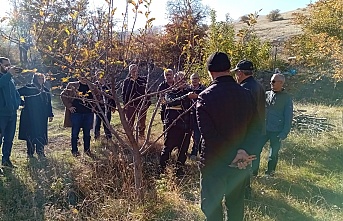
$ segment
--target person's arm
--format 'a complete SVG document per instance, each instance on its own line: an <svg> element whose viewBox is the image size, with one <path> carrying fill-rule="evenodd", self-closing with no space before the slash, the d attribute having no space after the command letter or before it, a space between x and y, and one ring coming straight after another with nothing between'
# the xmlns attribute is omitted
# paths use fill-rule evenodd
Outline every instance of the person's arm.
<svg viewBox="0 0 343 221"><path fill-rule="evenodd" d="M1 88L8 85L9 81L11 80L12 76L10 73L7 73L3 75L2 76L0 79L0 88Z"/></svg>
<svg viewBox="0 0 343 221"><path fill-rule="evenodd" d="M73 90L71 85L72 84L68 83L67 87L63 90L61 94L61 98L62 102L67 109L69 109L73 107L72 101L74 100L70 97L71 95L71 91Z"/></svg>
<svg viewBox="0 0 343 221"><path fill-rule="evenodd" d="M286 138L289 133L291 129L293 116L293 104L292 100L290 96L289 95L285 105L284 113L284 125L283 129L279 135L277 136L282 140L286 139Z"/></svg>
<svg viewBox="0 0 343 221"><path fill-rule="evenodd" d="M124 105L128 102L127 95L128 85L130 80L126 79L125 79L123 83L122 93L121 93Z"/></svg>

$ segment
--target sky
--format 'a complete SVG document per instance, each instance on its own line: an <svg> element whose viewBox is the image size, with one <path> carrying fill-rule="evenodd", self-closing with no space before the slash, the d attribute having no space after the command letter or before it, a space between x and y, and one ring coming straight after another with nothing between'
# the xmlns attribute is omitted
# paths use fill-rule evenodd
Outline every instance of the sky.
<svg viewBox="0 0 343 221"><path fill-rule="evenodd" d="M202 0L203 4L208 6L216 11L218 21L222 21L225 20L225 16L228 12L233 20L239 19L240 16L255 12L261 10L260 15L266 15L271 11L275 9L280 9L281 13L306 7L309 3L313 3L318 0ZM151 16L149 16L157 19L153 23L154 26L158 26L167 24L166 13L166 4L167 0L152 0L151 7L150 6ZM116 13L120 21L122 18L121 14L125 12L125 0L114 0L114 4L117 8ZM105 0L89 0L90 6L92 8L108 5ZM9 10L10 4L1 4L0 11L0 18L7 15L6 14ZM136 23L135 27L140 28L144 26L146 20L144 16L141 14ZM133 21L133 13L128 17L130 28ZM141 6L140 10L145 11L145 7ZM2 3L9 0L0 0Z"/></svg>

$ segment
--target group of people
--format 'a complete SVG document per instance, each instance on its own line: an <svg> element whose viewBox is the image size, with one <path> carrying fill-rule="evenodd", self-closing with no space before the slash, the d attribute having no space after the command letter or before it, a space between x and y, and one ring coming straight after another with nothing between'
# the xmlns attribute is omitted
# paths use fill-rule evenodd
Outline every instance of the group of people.
<svg viewBox="0 0 343 221"><path fill-rule="evenodd" d="M278 153L281 147L281 141L285 139L290 131L293 112L292 98L284 89L285 77L279 73L272 75L270 83L272 89L266 92L263 86L253 77L254 67L253 63L247 60L241 60L232 71L229 56L222 52L215 52L208 58L206 66L212 81L207 88L200 83L199 75L195 73L190 76L191 84L187 84L185 73L180 71L175 74L171 68L164 71L164 81L158 87L158 96L161 107L161 119L163 123L164 141L160 157L160 172L164 174L174 147L178 148L176 167L176 176L184 175L184 169L191 138L193 136L193 142L190 159L194 160L199 159L199 166L201 174L201 207L208 220L223 220L224 214L231 220L243 220L244 210L244 196L251 191L250 174L257 176L259 171L260 155L266 142L270 140L270 151L266 175L273 176L278 162ZM13 167L10 157L15 132L18 106L22 105L19 127L19 139L26 140L28 157L32 157L35 151L40 157L44 157L44 147L47 143L47 123L53 120L50 92L44 86L45 74L35 73L31 83L17 90L12 77L17 73L15 67L12 67L8 58L0 57L0 147L2 144L2 166ZM77 81L68 83L67 87L61 92L61 99L66 108L64 126L71 127L71 151L74 157L81 156L78 147L79 133L82 128L83 134L84 154L91 155L90 145L94 116L96 120L94 136L96 140L100 137L100 126L103 121L106 139L111 139L112 135L111 130L107 126L111 120L111 112L115 111L116 103L108 94L110 89L104 79L100 78L95 84L80 75ZM138 65L130 64L128 77L123 82L122 93L125 115L129 125L141 137L145 136L146 113L151 103L150 98L144 95L149 93L146 79L138 75ZM223 212L222 203L224 196L227 212Z"/></svg>
<svg viewBox="0 0 343 221"><path fill-rule="evenodd" d="M10 160L14 136L15 136L17 116L17 110L19 106L23 106L20 116L18 139L25 140L27 145L27 153L28 157L33 157L34 153L37 153L38 157L45 157L44 151L44 147L48 142L48 136L47 129L48 121L52 121L54 116L52 111L50 91L44 86L45 78L44 74L38 73L33 74L32 82L18 89L17 90L12 76L19 74L20 70L15 67L11 66L10 59L4 57L0 57L0 141L0 147L2 144L2 166L5 167L11 168L15 167ZM3 173L1 168L1 173Z"/></svg>
<svg viewBox="0 0 343 221"><path fill-rule="evenodd" d="M183 72L173 73L172 69L166 69L164 73L165 81L160 84L158 89L161 106L161 118L165 135L164 142L160 158L160 172L164 173L172 152L174 148L178 148L176 166L176 175L183 175L191 136L193 135L193 143L190 158L195 160L200 153L201 191L201 207L208 220L223 220L226 213L229 220L243 220L244 212L244 197L250 197L251 191L250 181L251 175L258 176L261 152L266 142L270 140L270 150L266 176L274 176L282 140L286 138L290 131L293 113L293 106L291 96L284 91L285 76L276 72L271 78L270 82L271 90L265 91L264 87L253 77L254 69L253 62L246 60L241 60L234 69L230 70L231 66L230 60L226 53L216 52L207 59L207 69L212 80L207 88L200 84L198 74L191 74L191 85L187 85L185 76ZM224 196L227 212L223 211L222 202Z"/></svg>

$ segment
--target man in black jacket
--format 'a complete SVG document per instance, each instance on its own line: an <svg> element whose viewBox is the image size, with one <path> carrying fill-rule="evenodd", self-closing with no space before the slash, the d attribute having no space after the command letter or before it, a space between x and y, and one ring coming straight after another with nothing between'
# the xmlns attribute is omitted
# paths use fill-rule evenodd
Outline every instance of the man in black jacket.
<svg viewBox="0 0 343 221"><path fill-rule="evenodd" d="M162 174L165 169L171 153L174 148L178 147L179 151L177 161L177 170L176 175L183 175L184 173L183 166L187 158L187 151L189 146L191 134L191 117L190 115L191 99L196 99L198 95L191 91L187 86L185 77L182 72L178 72L175 76L175 83L178 87L173 90L169 92L165 95L166 105L166 110L164 124L164 128L167 130L165 135L164 146L161 153L160 162L160 167ZM184 112L188 110L188 112ZM177 120L175 119L180 118Z"/></svg>
<svg viewBox="0 0 343 221"><path fill-rule="evenodd" d="M238 83L243 87L250 91L256 106L256 111L253 116L253 121L249 129L249 140L250 144L248 145L254 147L254 154L259 157L264 143L262 143L263 137L266 133L265 128L265 91L263 87L253 76L254 66L252 62L247 60L241 60L232 71L234 71ZM250 198L251 196L250 175L247 178L246 190L245 194L246 198ZM252 162L253 171L253 175L257 177L258 171L258 166L254 164L257 160Z"/></svg>
<svg viewBox="0 0 343 221"><path fill-rule="evenodd" d="M124 80L123 85L122 92L122 96L125 107L125 114L128 122L132 130L134 130L135 119L137 116L138 122L138 131L140 137L144 137L145 133L146 123L146 113L151 103L147 98L142 96L146 94L146 86L147 82L145 78L138 76L138 66L135 64L131 64L129 67L129 77Z"/></svg>
<svg viewBox="0 0 343 221"><path fill-rule="evenodd" d="M173 70L171 69L165 69L164 72L164 78L165 80L160 84L159 85L157 91L163 91L173 86L174 84L174 77ZM160 93L162 94L158 94L158 98L161 99L161 109L160 114L162 123L164 123L166 103L165 100L165 93Z"/></svg>
<svg viewBox="0 0 343 221"><path fill-rule="evenodd" d="M216 221L223 220L224 214L222 204L223 198L225 195L228 220L233 221L239 221L243 220L244 212L244 185L247 172L245 169L255 157L250 155L251 151L246 143L246 136L248 128L252 118L253 102L250 92L239 85L229 73L231 66L228 56L222 52L215 52L207 59L207 68L213 81L208 88L199 95L196 109L197 119L202 137L202 146L200 170L201 174L201 207L208 221Z"/></svg>

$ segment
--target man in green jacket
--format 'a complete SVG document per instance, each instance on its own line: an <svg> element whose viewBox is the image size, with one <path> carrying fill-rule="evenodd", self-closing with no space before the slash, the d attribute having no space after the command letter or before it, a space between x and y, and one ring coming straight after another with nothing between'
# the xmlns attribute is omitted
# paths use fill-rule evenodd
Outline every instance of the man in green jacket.
<svg viewBox="0 0 343 221"><path fill-rule="evenodd" d="M285 80L284 75L277 73L272 76L270 82L271 90L266 92L266 134L264 137L262 144L265 144L269 139L270 143L270 151L267 170L265 174L269 176L273 176L274 175L278 160L278 153L281 147L281 141L285 139L290 131L292 122L293 114L293 105L291 97L288 93L286 93L283 87ZM260 157L257 157L257 164L258 166Z"/></svg>
<svg viewBox="0 0 343 221"><path fill-rule="evenodd" d="M14 167L10 159L11 151L16 128L17 110L19 106L20 102L20 96L16 88L12 77L16 72L16 68L11 66L10 60L4 57L0 57L0 148L3 142L2 151L2 165L10 168Z"/></svg>

